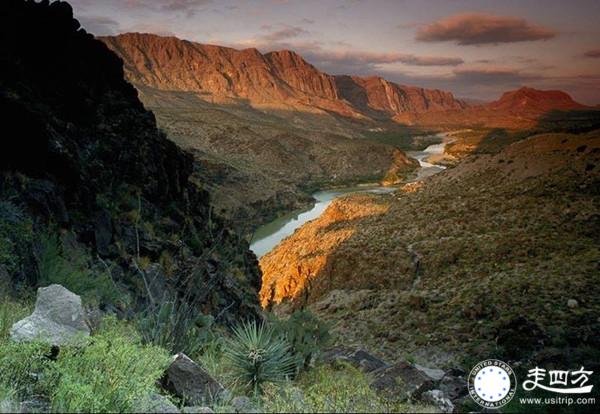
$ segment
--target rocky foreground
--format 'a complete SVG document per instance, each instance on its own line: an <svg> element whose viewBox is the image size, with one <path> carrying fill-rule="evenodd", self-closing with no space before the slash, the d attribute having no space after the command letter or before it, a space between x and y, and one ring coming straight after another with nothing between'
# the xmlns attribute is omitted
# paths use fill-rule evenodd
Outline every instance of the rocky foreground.
<svg viewBox="0 0 600 414"><path fill-rule="evenodd" d="M562 361L599 367L592 350L599 347L597 332L600 327L599 287L600 183L600 131L580 135L542 134L520 140L494 154L481 154L466 159L457 166L417 184L407 185L403 191L384 196L357 195L336 200L320 218L307 224L261 259L262 274L261 305L282 312L289 308L306 306L333 324L342 343L361 344L393 359L400 350L418 361L450 366L470 358L495 356L514 361Z"/></svg>

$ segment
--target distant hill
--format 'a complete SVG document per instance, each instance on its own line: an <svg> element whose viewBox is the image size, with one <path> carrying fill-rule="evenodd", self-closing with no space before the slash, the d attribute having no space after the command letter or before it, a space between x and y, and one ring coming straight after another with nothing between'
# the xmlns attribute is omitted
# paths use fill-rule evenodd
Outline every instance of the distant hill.
<svg viewBox="0 0 600 414"><path fill-rule="evenodd" d="M558 111L566 112L571 111L579 111L590 108L573 100L566 92L555 90L539 90L527 87L523 87L516 90L506 92L497 100L486 104L472 105L460 110L447 110L434 112L399 114L393 118L398 122L423 126L436 126L446 128L467 127L475 127L521 129L534 127L539 124L540 120L550 113Z"/></svg>

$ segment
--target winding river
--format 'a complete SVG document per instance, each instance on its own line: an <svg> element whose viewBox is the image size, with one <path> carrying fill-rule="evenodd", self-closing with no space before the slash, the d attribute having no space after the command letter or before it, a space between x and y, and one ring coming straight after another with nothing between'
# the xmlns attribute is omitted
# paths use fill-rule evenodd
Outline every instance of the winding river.
<svg viewBox="0 0 600 414"><path fill-rule="evenodd" d="M311 195L315 200L315 204L307 210L292 212L280 217L269 223L258 228L252 237L250 248L259 258L266 254L285 238L294 233L294 231L305 223L319 217L333 200L337 197L351 193L364 192L380 194L394 192L398 187L370 186L356 186L319 191ZM412 181L417 181L442 171L445 167L427 162L427 157L444 153L445 142L438 144L430 145L422 151L406 151L407 155L418 160L421 167ZM438 134L440 138L444 139L446 135Z"/></svg>

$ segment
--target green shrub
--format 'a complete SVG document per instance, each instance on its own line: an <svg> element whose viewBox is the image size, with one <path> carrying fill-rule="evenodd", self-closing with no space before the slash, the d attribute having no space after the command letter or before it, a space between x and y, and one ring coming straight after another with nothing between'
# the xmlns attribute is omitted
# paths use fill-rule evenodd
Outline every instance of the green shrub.
<svg viewBox="0 0 600 414"><path fill-rule="evenodd" d="M66 249L57 235L45 234L40 237L41 248L38 260L38 267L40 278L39 283L42 285L59 284L88 300L102 301L108 303L116 303L123 298L107 271L95 271L91 268L88 255L81 249Z"/></svg>
<svg viewBox="0 0 600 414"><path fill-rule="evenodd" d="M169 354L163 349L153 346L143 346L138 335L132 330L110 318L105 323L97 335L88 339L86 346L62 348L57 360L53 364L47 375L53 386L50 391L50 398L52 402L52 410L58 412L131 412L136 406L136 402L155 391L155 383L160 377L170 362Z"/></svg>
<svg viewBox="0 0 600 414"><path fill-rule="evenodd" d="M246 390L251 391L256 395L260 392L262 387L268 383L279 383L289 378L294 372L294 360L289 353L290 347L285 339L275 334L271 327L251 321L238 326L233 329L234 337L228 340L225 355L230 364L233 377L237 385Z"/></svg>
<svg viewBox="0 0 600 414"><path fill-rule="evenodd" d="M389 412L435 412L434 407L418 406L413 406L380 397L369 386L368 380L364 374L352 366L344 364L334 367L325 365L302 373L296 382L266 387L262 397L262 408L263 412L286 413L303 413L318 412L323 413L364 412L368 413Z"/></svg>
<svg viewBox="0 0 600 414"><path fill-rule="evenodd" d="M6 297L0 292L0 344L8 338L10 329L14 323L22 319L31 313L31 309L29 306L12 301L10 298Z"/></svg>
<svg viewBox="0 0 600 414"><path fill-rule="evenodd" d="M0 388L9 389L13 391L18 397L24 397L34 395L41 395L46 394L50 386L46 381L45 373L50 369L52 362L48 355L51 355L51 345L40 343L26 343L20 344L9 341L0 342Z"/></svg>
<svg viewBox="0 0 600 414"><path fill-rule="evenodd" d="M193 357L214 340L212 329L214 318L210 315L206 315L199 313L191 306L184 302L167 301L149 308L136 319L136 326L145 343L153 344L165 348L173 353L182 352Z"/></svg>
<svg viewBox="0 0 600 414"><path fill-rule="evenodd" d="M297 373L307 367L312 360L317 356L321 349L329 344L331 339L329 332L329 325L321 321L308 310L296 310L288 319L282 320L275 319L272 321L275 333L284 337L290 345L290 351L294 359Z"/></svg>

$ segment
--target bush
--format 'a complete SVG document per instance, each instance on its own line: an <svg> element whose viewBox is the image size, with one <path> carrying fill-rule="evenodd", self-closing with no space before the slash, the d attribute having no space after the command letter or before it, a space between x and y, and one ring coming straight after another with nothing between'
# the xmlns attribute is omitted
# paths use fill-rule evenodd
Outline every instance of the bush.
<svg viewBox="0 0 600 414"><path fill-rule="evenodd" d="M39 281L40 285L59 284L88 300L101 301L116 304L122 297L107 271L99 272L92 270L86 252L81 249L72 248L67 251L57 235L47 234L41 236L40 241L41 247L38 262L38 268L40 277Z"/></svg>
<svg viewBox="0 0 600 414"><path fill-rule="evenodd" d="M293 357L295 364L297 373L308 366L312 360L316 357L322 348L328 345L331 339L329 332L329 325L321 321L308 310L296 310L287 320L279 320L275 319L272 321L275 333L285 338L290 345L290 352Z"/></svg>
<svg viewBox="0 0 600 414"><path fill-rule="evenodd" d="M275 334L272 328L268 327L264 324L259 325L254 320L233 328L234 337L228 340L225 355L230 364L233 376L237 385L246 390L254 392L255 395L259 394L263 386L268 383L279 383L288 379L294 372L295 365L294 360L289 353L290 347L285 339Z"/></svg>
<svg viewBox="0 0 600 414"><path fill-rule="evenodd" d="M36 343L15 343L8 341L0 342L0 400L3 393L13 401L33 397L49 401L53 412L130 412L136 408L138 402L155 391L155 383L160 377L170 362L169 354L163 349L153 346L143 346L138 334L126 325L111 318L104 321L97 335L86 339L85 345L61 347L59 353L48 344Z"/></svg>
<svg viewBox="0 0 600 414"><path fill-rule="evenodd" d="M184 302L176 303L172 301L166 301L156 306L150 307L137 318L136 325L145 343L153 344L164 348L174 353L183 352L191 356L195 356L214 339L212 328L214 320L212 316L199 313L191 306Z"/></svg>
<svg viewBox="0 0 600 414"><path fill-rule="evenodd" d="M42 395L47 393L49 386L46 380L45 374L51 367L51 349L50 345L41 343L28 343L20 344L9 341L0 342L0 388L7 390L11 390L14 395L20 398L35 395Z"/></svg>
<svg viewBox="0 0 600 414"><path fill-rule="evenodd" d="M136 406L136 402L155 391L155 383L160 377L170 362L169 354L163 349L153 346L142 346L140 339L134 331L111 318L106 321L98 334L88 339L87 345L83 347L70 347L62 349L49 374L50 380L53 384L50 395L52 403L52 411L59 412L131 412Z"/></svg>
<svg viewBox="0 0 600 414"><path fill-rule="evenodd" d="M266 387L262 397L262 408L263 412L286 413L305 413L318 412L323 413L364 412L368 413L389 412L435 412L434 407L418 406L413 406L380 397L369 386L368 380L364 374L355 368L347 364L342 364L334 368L327 365L321 366L300 375L295 387L291 382L280 386L272 386Z"/></svg>

